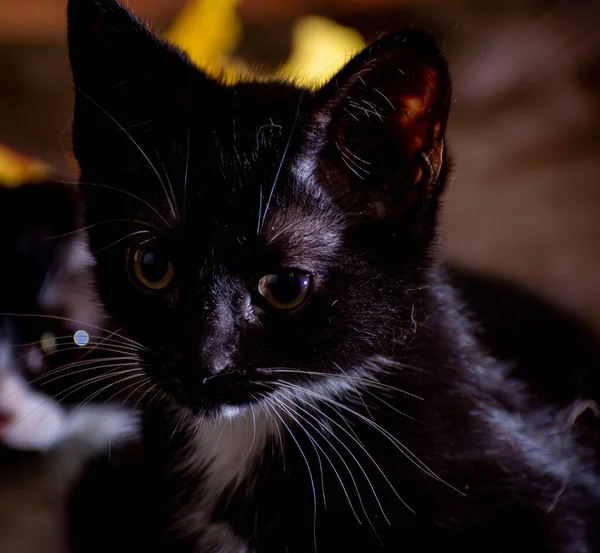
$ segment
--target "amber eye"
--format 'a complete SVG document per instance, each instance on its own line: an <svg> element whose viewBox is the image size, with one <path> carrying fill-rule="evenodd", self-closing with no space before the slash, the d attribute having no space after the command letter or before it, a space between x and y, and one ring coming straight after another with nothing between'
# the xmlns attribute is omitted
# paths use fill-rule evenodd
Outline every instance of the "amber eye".
<svg viewBox="0 0 600 553"><path fill-rule="evenodd" d="M54 353L57 348L57 343L56 336L51 331L46 331L41 335L40 340L40 347L44 354L48 355Z"/></svg>
<svg viewBox="0 0 600 553"><path fill-rule="evenodd" d="M174 277L174 268L168 257L156 250L147 248L139 248L130 252L129 255L131 269L130 274L137 282L148 289L156 291L165 289L172 281Z"/></svg>
<svg viewBox="0 0 600 553"><path fill-rule="evenodd" d="M305 273L293 271L283 273L266 275L261 278L258 285L258 290L261 295L271 306L281 310L290 310L300 306L304 302L308 295L311 282L311 276Z"/></svg>

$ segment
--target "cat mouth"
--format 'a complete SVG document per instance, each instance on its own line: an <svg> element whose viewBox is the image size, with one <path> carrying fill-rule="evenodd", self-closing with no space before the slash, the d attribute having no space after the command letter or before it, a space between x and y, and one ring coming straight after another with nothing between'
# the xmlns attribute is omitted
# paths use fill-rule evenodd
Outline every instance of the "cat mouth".
<svg viewBox="0 0 600 553"><path fill-rule="evenodd" d="M258 402L261 394L265 393L268 389L264 380L246 370L234 369L209 376L188 378L184 379L170 379L161 383L164 389L180 404L189 409L195 414L213 413L224 408L240 408Z"/></svg>

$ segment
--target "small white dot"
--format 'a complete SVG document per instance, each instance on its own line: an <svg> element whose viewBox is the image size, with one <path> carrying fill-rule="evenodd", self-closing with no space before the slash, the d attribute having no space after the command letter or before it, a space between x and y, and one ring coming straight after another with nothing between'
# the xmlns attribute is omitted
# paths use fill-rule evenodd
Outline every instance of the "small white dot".
<svg viewBox="0 0 600 553"><path fill-rule="evenodd" d="M83 330L78 330L74 335L74 342L79 346L84 346L88 344L89 340L89 336L87 332Z"/></svg>

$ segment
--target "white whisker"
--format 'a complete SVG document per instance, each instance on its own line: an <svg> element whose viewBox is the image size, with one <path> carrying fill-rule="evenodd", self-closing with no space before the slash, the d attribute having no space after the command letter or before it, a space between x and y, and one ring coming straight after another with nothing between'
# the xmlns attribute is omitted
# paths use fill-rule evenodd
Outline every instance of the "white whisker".
<svg viewBox="0 0 600 553"><path fill-rule="evenodd" d="M314 479L310 465L306 456L301 446L283 417L274 408L273 412L279 419L298 448L300 453L303 458L307 468L309 477L311 483L313 499L313 503L314 515L313 519L314 541L315 553L317 552L316 526L317 518L317 496Z"/></svg>
<svg viewBox="0 0 600 553"><path fill-rule="evenodd" d="M274 396L272 399L288 414L301 430L303 430L310 442L317 456L317 459L321 476L321 480L322 494L324 507L325 511L327 508L324 479L324 472L321 459L321 456L319 452L322 448L316 441L304 425L299 421L295 413L276 398Z"/></svg>
<svg viewBox="0 0 600 553"><path fill-rule="evenodd" d="M180 216L179 212L177 208L177 202L174 190L169 176L164 163L163 163L157 150L155 150L155 153L163 170L163 172L167 181L169 192L170 190L170 196L172 200L172 205L174 206L175 214L175 220L179 220Z"/></svg>
<svg viewBox="0 0 600 553"><path fill-rule="evenodd" d="M80 321L75 319L52 315L24 313L0 312L0 316L9 317L39 318L56 320L78 324L88 328L92 328L95 330L99 330L103 332L112 333L121 339L139 348L140 350L154 353L153 351L134 340L130 338L116 334L116 331L112 331L101 327L89 324L84 321Z"/></svg>
<svg viewBox="0 0 600 553"><path fill-rule="evenodd" d="M416 395L405 390L388 385L377 380L363 377L358 377L350 375L315 371L296 370L292 369L266 368L258 368L257 371L269 373L287 373L325 377L334 377L351 380L380 387L389 390L398 392L410 397L423 401L425 401L423 397Z"/></svg>
<svg viewBox="0 0 600 553"><path fill-rule="evenodd" d="M336 421L330 417L322 413L330 422L338 427L352 439L369 458L385 480L398 499L412 512L414 512L403 499L395 489L393 485L383 470L362 443ZM281 382L278 383L282 386L311 395L331 404L337 406L338 402L336 402L302 387ZM371 484L372 491L376 499L384 517L389 524L391 524L385 513L381 504L378 499L374 489ZM363 418L375 425L375 423L366 417L359 415ZM363 473L368 480L368 477L364 470ZM357 414L356 412L348 408L352 413ZM299 398L303 401L307 401L302 398ZM361 466L357 460L357 465Z"/></svg>
<svg viewBox="0 0 600 553"><path fill-rule="evenodd" d="M320 415L324 417L330 422L336 426L351 438L367 456L386 481L389 486L399 500L412 512L414 512L406 503L398 493L379 465L367 450L362 442L358 438L321 410L319 410ZM332 437L338 441L351 456L355 462L365 478L385 521L391 526L391 523L385 512L374 487L366 471L353 452L335 433L330 431ZM304 398L296 397L308 406L315 407ZM308 416L315 417L305 410ZM366 515L366 509L363 507Z"/></svg>
<svg viewBox="0 0 600 553"><path fill-rule="evenodd" d="M259 233L266 219L275 189L289 149L299 117L301 105L305 93L303 90L300 94L298 103L295 115L289 135L281 157L269 195L265 208L264 214L258 230Z"/></svg>
<svg viewBox="0 0 600 553"><path fill-rule="evenodd" d="M162 187L165 193L166 198L170 206L173 217L177 220L176 210L168 193L166 186L154 164L152 162L148 156L138 143L124 127L110 114L93 99L80 88L77 90L110 119L114 123L118 126L120 130L124 133L142 155L153 171Z"/></svg>
<svg viewBox="0 0 600 553"><path fill-rule="evenodd" d="M339 408L357 417L386 437L405 457L424 472L436 480L444 484L458 493L464 495L462 492L443 480L393 435L380 425L374 421L347 406L342 403L302 387L291 384L280 382L281 386L287 386L310 395Z"/></svg>
<svg viewBox="0 0 600 553"><path fill-rule="evenodd" d="M301 418L321 436L333 451L340 459L345 467L354 485L360 504L367 519L369 519L365 506L363 504L360 492L351 470L343 457L339 452L335 446L319 428L310 422L307 418L296 412L296 415ZM356 518L357 522L362 525L362 522L355 509L350 496L345 486L342 478L335 466L333 462L321 446L317 444L328 461L337 477L340 485L348 501L351 510ZM329 431L323 423L317 417L312 417L319 426ZM304 409L297 405L287 398L280 398L289 402L296 408L301 410L306 413ZM276 400L280 405L284 408L280 400Z"/></svg>
<svg viewBox="0 0 600 553"><path fill-rule="evenodd" d="M153 206L149 202L138 196L126 190L112 186L107 185L99 183L91 183L81 181L75 184L86 186L94 186L98 187L103 188L124 194L137 200L150 209L164 222L167 228L170 228L171 226L165 217Z"/></svg>
<svg viewBox="0 0 600 553"><path fill-rule="evenodd" d="M54 371L48 375L43 375L30 382L34 383L39 381L41 386L45 386L58 380L87 372L110 368L117 366L137 366L138 364L136 359L132 359L115 357L113 358L107 358L100 360L87 361L85 365L76 365L74 366L61 368L60 371ZM108 361L127 361L129 360L133 362L124 364L125 363L102 364L98 366L87 367L87 364L100 363L104 363ZM52 378L46 379L47 376L52 376ZM54 375L59 374L58 377Z"/></svg>

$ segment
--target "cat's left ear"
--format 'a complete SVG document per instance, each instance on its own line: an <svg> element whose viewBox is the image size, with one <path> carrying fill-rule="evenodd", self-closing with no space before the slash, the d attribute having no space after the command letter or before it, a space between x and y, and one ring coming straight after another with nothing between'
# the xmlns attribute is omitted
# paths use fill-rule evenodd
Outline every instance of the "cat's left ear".
<svg viewBox="0 0 600 553"><path fill-rule="evenodd" d="M69 53L75 89L76 100L84 99L96 101L106 108L104 102L110 103L109 107L125 112L136 108L138 104L168 88L173 79L179 80L189 72L190 64L186 56L157 37L128 9L115 0L68 0L68 33Z"/></svg>
<svg viewBox="0 0 600 553"><path fill-rule="evenodd" d="M451 95L450 79L444 58L429 34L418 30L409 30L385 36L357 55L328 83L314 95L308 136L318 180L336 200L362 217L371 219L418 218L435 211L435 205L443 187L444 140Z"/></svg>
<svg viewBox="0 0 600 553"><path fill-rule="evenodd" d="M211 88L205 75L195 69L185 54L160 39L130 11L115 0L68 0L68 43L75 93L75 102L73 128L73 148L80 165L85 165L89 157L92 162L120 153L127 142L127 135L149 121L170 120L177 109L185 110L191 102L193 86L196 96L209 93ZM99 148L105 152L104 158L99 153Z"/></svg>

